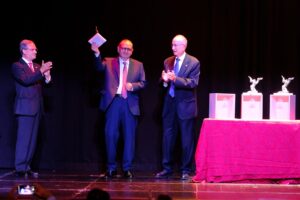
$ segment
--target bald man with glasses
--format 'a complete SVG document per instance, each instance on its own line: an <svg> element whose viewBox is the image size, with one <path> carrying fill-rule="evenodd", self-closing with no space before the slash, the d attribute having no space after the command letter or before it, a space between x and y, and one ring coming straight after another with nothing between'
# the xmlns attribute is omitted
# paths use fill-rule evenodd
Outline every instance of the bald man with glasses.
<svg viewBox="0 0 300 200"><path fill-rule="evenodd" d="M102 59L98 46L94 43L91 44L91 48L95 55L95 65L97 70L103 73L105 78L103 91L101 92L102 96L100 102L100 110L105 113L105 137L107 157L107 171L101 176L104 178L117 178L117 164L116 160L118 140L119 140L121 133L123 136L124 144L122 165L123 177L130 179L133 177L132 168L132 164L135 152L135 142L137 122L138 116L140 115L139 100L139 91L145 87L145 75L143 63L130 57L133 52L133 45L131 41L127 39L123 39L117 47L118 57Z"/></svg>

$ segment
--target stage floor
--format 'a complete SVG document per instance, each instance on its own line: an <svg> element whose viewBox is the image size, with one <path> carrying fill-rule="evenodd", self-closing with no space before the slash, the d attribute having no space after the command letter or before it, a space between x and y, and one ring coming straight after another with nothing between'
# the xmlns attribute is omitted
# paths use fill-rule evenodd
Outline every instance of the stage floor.
<svg viewBox="0 0 300 200"><path fill-rule="evenodd" d="M181 181L177 175L170 179L164 180L158 180L153 178L155 174L149 173L135 172L135 176L132 180L128 180L120 178L109 180L101 179L100 174L94 173L66 172L44 171L40 171L39 178L19 178L15 176L12 170L0 170L0 199L6 199L9 192L18 185L23 184L37 184L49 191L59 200L70 199L85 199L89 190L93 188L100 188L109 192L111 199L116 200L122 199L133 200L140 199L155 200L159 194L167 194L173 198L173 200L179 199L184 200L194 199L209 200L221 200L228 199L232 200L251 199L268 200L273 199L288 200L292 200L300 199L300 185L267 184L225 183L195 183L188 181ZM32 197L23 195L16 199L32 199Z"/></svg>

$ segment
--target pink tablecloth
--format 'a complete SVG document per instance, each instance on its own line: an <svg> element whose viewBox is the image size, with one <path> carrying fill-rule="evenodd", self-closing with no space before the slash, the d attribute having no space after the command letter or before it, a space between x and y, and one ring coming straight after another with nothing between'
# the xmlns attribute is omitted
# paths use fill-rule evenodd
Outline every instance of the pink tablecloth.
<svg viewBox="0 0 300 200"><path fill-rule="evenodd" d="M194 177L194 182L227 182L259 180L264 180L268 179L277 180L299 179L300 177L300 120L282 122L265 120L259 121L231 120L204 119L201 130L195 155L196 165L196 174Z"/></svg>

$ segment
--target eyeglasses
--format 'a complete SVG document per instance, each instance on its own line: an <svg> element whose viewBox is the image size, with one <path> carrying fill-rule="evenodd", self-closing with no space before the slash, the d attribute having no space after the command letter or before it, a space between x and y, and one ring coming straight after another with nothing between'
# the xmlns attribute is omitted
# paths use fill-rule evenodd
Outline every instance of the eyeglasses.
<svg viewBox="0 0 300 200"><path fill-rule="evenodd" d="M132 51L134 49L128 48L123 47L125 48L121 47L120 47L121 50L126 51Z"/></svg>
<svg viewBox="0 0 300 200"><path fill-rule="evenodd" d="M30 49L32 48L28 48L24 50L36 51L37 53L38 49L36 48L34 48Z"/></svg>
<svg viewBox="0 0 300 200"><path fill-rule="evenodd" d="M186 45L182 43L178 43L180 44L171 44L171 47L177 47L181 45Z"/></svg>

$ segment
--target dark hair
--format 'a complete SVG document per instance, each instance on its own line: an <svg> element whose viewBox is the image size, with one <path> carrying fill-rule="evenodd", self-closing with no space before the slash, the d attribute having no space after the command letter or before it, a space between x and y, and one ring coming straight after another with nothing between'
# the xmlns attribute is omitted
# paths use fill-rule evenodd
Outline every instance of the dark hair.
<svg viewBox="0 0 300 200"><path fill-rule="evenodd" d="M91 189L88 193L87 196L87 200L110 200L110 196L108 192L98 188L93 188L95 189Z"/></svg>

